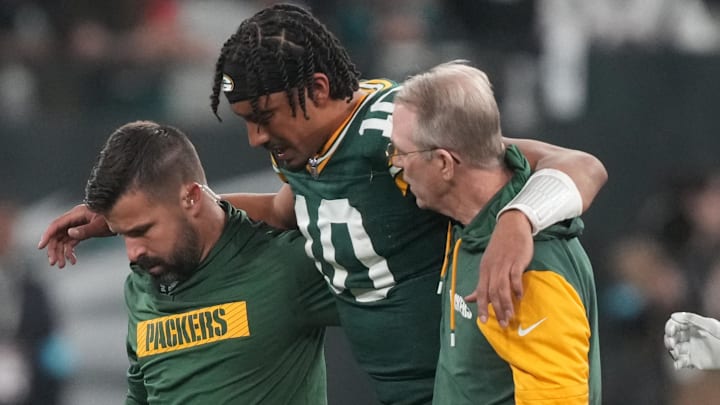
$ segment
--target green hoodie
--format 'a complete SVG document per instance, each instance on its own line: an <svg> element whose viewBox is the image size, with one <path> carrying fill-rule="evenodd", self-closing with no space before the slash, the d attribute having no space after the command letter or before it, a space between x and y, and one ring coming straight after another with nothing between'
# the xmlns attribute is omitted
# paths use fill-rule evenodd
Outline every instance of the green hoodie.
<svg viewBox="0 0 720 405"><path fill-rule="evenodd" d="M536 235L533 259L523 275L524 297L514 301L515 315L506 329L500 327L491 308L489 321L484 324L477 320L476 305L465 303L462 297L470 294L477 285L479 264L496 223L497 214L521 189L530 175L529 164L516 147L510 146L506 153L506 164L514 173L513 177L488 203L467 227L457 224L452 227L450 257L442 275L442 297L441 348L434 393L435 404L588 404L601 404L601 385L596 292L591 264L578 239L583 229L582 220L576 218L556 224Z"/></svg>

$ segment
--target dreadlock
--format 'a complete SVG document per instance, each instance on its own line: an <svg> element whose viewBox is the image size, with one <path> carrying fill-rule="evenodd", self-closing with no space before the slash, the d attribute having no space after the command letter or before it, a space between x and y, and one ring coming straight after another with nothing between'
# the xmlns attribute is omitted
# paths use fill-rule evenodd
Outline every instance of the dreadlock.
<svg viewBox="0 0 720 405"><path fill-rule="evenodd" d="M307 120L306 96L313 100L313 73L320 72L328 76L330 87L330 97L334 99L345 99L348 103L359 86L359 73L346 51L334 34L308 11L292 4L277 4L259 12L241 23L238 29L224 44L216 64L211 102L212 111L219 120L218 109L224 74L228 68L235 72L235 88L240 88L250 102L254 113L259 113L259 97L284 89L294 117L298 104Z"/></svg>

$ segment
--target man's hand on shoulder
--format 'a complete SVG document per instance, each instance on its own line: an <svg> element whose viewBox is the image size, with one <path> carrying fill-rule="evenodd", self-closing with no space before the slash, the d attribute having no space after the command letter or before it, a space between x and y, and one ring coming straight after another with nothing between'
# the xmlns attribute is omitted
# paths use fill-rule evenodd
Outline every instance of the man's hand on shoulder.
<svg viewBox="0 0 720 405"><path fill-rule="evenodd" d="M38 245L38 249L47 248L48 263L52 266L57 264L58 268L65 268L66 261L74 265L77 261L74 247L83 240L96 237L110 236L114 235L108 227L104 217L91 211L86 205L80 204L53 220L42 235Z"/></svg>
<svg viewBox="0 0 720 405"><path fill-rule="evenodd" d="M489 318L488 304L492 304L497 319L502 327L506 327L514 316L513 297L520 299L523 293L522 278L523 272L528 266L532 258L534 250L532 234L532 227L526 216L518 210L508 210L500 216L485 253L482 258L480 265L479 281L475 291L464 299L469 302L476 302L478 307L478 317L484 324Z"/></svg>

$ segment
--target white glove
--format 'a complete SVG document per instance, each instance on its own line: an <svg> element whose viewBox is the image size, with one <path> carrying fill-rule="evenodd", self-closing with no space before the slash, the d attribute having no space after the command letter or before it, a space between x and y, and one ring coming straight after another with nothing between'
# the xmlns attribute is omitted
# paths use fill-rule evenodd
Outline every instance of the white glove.
<svg viewBox="0 0 720 405"><path fill-rule="evenodd" d="M688 368L694 368L703 370L720 369L720 322L716 319L704 317L688 312L678 312L671 314L670 319L666 322L665 329L664 343L674 361L675 369Z"/></svg>

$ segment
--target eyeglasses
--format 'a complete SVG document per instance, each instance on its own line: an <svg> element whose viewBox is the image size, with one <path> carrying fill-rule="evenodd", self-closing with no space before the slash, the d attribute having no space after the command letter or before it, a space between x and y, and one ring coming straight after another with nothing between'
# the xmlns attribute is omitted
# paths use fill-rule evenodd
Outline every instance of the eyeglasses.
<svg viewBox="0 0 720 405"><path fill-rule="evenodd" d="M432 148L420 150L411 151L407 152L399 152L391 141L387 146L385 152L386 158L388 159L388 163L393 164L392 160L397 157L404 156L415 153L428 152L435 150L439 148Z"/></svg>
<svg viewBox="0 0 720 405"><path fill-rule="evenodd" d="M405 156L414 153L429 152L444 148L441 148L436 147L425 149L406 152L399 152L392 142L389 142L386 148L385 153L387 159L389 164L394 164L393 159L401 156ZM454 153L448 150L453 160L458 164L460 164L460 160L456 157Z"/></svg>

